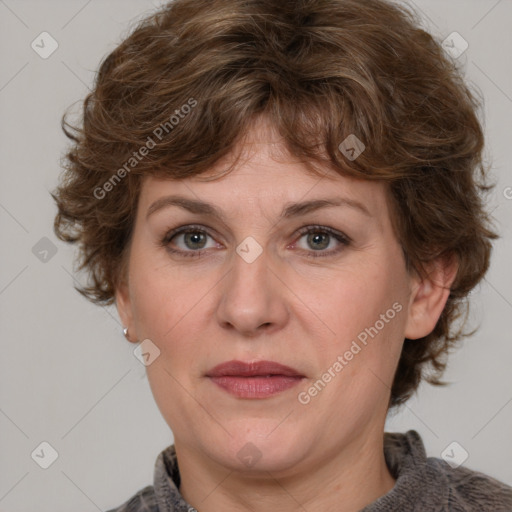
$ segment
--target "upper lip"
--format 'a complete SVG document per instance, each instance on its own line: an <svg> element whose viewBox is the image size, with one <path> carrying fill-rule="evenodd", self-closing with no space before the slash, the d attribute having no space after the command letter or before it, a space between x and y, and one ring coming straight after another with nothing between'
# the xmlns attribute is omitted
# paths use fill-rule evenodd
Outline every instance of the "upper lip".
<svg viewBox="0 0 512 512"><path fill-rule="evenodd" d="M220 364L216 366L207 373L206 376L211 377L234 376L243 377L266 376L271 376L273 375L282 376L305 377L298 370L272 361L267 361L245 362L236 360L232 360Z"/></svg>

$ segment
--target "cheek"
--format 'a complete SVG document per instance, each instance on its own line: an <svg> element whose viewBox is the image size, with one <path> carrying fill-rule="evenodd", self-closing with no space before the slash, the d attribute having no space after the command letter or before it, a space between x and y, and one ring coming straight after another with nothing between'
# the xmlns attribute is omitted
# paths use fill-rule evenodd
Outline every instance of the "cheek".
<svg viewBox="0 0 512 512"><path fill-rule="evenodd" d="M382 277L386 275L383 269L375 267L354 268L331 275L322 284L315 280L304 282L304 292L310 303L315 305L319 317L334 333L354 336L366 327L370 326L378 319L380 314L387 310L393 302L393 290L388 281Z"/></svg>
<svg viewBox="0 0 512 512"><path fill-rule="evenodd" d="M333 433L339 427L340 421L347 422L346 414L349 410L353 421L369 422L373 416L383 413L387 403L387 397L390 392L403 341L403 321L404 309L400 301L391 302L384 300L380 303L375 301L369 313L370 304L366 304L363 315L356 317L340 317L338 321L339 335L334 343L327 343L326 339L323 345L324 349L318 364L318 374L308 383L299 399L301 404L308 403L320 414L326 413L332 418Z"/></svg>
<svg viewBox="0 0 512 512"><path fill-rule="evenodd" d="M146 273L144 276L136 277L132 280L133 299L132 299L134 319L139 336L143 336L151 339L156 342L162 338L167 330L171 327L169 316L176 307L175 301L172 298L172 294L171 290L163 286L161 281L153 279L151 273Z"/></svg>
<svg viewBox="0 0 512 512"><path fill-rule="evenodd" d="M161 342L171 334L188 313L192 312L200 299L196 286L186 280L180 272L174 271L172 267L160 257L156 258L149 250L144 251L142 246L139 250L135 250L129 278L130 282L132 307L134 319L139 336L143 336Z"/></svg>
<svg viewBox="0 0 512 512"><path fill-rule="evenodd" d="M310 288L310 296L323 297L317 306L319 317L329 329L329 336L322 336L316 349L321 357L321 367L328 369L337 361L338 356L342 356L343 373L346 379L365 379L370 376L369 369L388 382L400 354L406 317L406 290L403 270L399 265L400 260L395 264L389 259L383 258L379 265L370 265L348 272L341 272L333 279L327 292L319 296L320 288Z"/></svg>
<svg viewBox="0 0 512 512"><path fill-rule="evenodd" d="M139 260L140 265L130 276L131 281L133 312L136 331L140 339L150 339L160 350L160 365L155 364L148 367L148 376L154 375L154 379L169 380L167 375L156 376L161 365L181 380L188 374L187 379L200 372L198 353L204 361L215 348L205 337L207 330L207 319L212 317L211 303L206 292L212 289L215 281L211 283L204 276L200 279L193 279L189 274L181 272L165 264L152 264L149 260L145 266L142 260Z"/></svg>

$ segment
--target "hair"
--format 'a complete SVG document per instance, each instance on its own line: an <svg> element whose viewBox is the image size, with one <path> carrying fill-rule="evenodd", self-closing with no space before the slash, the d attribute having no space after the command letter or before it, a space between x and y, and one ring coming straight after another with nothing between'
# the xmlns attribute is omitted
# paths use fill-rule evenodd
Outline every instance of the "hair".
<svg viewBox="0 0 512 512"><path fill-rule="evenodd" d="M79 244L78 269L87 272L88 284L77 289L91 301L105 305L115 302L115 291L122 277L142 181L148 175L179 179L202 175L223 157L230 155L258 116L264 116L278 130L289 153L319 168L332 168L340 175L386 182L394 226L409 271L425 276L428 264L445 257L457 258L458 268L446 305L433 331L424 338L404 343L391 391L390 408L403 403L414 393L422 379L440 386L447 356L458 340L470 334L463 331L465 322L457 322L468 310L468 293L479 283L488 269L494 234L482 197L490 189L483 160L484 135L477 115L482 102L463 80L461 71L436 40L420 27L417 15L406 7L381 0L177 0L144 17L101 63L91 92L84 98L79 126L72 126L63 114L61 126L71 143L61 164L65 170L53 195L58 207L54 229L60 240ZM347 158L339 145L351 134L364 143L365 150L355 159Z"/></svg>

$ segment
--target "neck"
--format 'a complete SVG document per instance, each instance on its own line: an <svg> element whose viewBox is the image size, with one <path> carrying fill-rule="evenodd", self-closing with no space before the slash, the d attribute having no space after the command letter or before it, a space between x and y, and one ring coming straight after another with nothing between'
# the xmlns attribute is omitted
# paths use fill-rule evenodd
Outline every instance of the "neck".
<svg viewBox="0 0 512 512"><path fill-rule="evenodd" d="M181 479L180 492L187 502L202 512L216 512L220 510L227 512L261 512L271 510L279 510L283 512L295 512L299 510L335 510L339 512L357 512L392 489L395 482L386 465L383 450L383 435L380 431L380 435L355 439L352 443L336 453L324 454L316 463L308 459L284 472L275 472L263 471L259 474L245 474L218 465L208 458L175 443L178 456Z"/></svg>

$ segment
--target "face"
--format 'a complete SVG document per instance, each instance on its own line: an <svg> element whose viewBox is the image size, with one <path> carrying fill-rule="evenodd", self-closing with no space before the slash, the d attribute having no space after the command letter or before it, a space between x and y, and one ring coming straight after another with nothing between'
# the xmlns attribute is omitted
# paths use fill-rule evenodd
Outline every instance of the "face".
<svg viewBox="0 0 512 512"><path fill-rule="evenodd" d="M116 298L120 315L133 340L151 340L161 353L146 369L157 405L173 432L176 445L205 454L224 467L242 469L252 456L260 469L276 472L319 463L335 451L343 450L360 439L382 435L391 385L404 339L422 336L435 325L435 312L428 324L425 311L419 312L422 301L421 285L407 273L401 248L393 231L383 182L360 181L326 171L324 177L313 176L302 163L284 153L277 137L270 129L254 131L244 145L244 157L230 174L209 183L198 178L175 181L147 177L141 190L130 251L126 284L119 288ZM226 161L212 168L211 176L226 168Z"/></svg>

